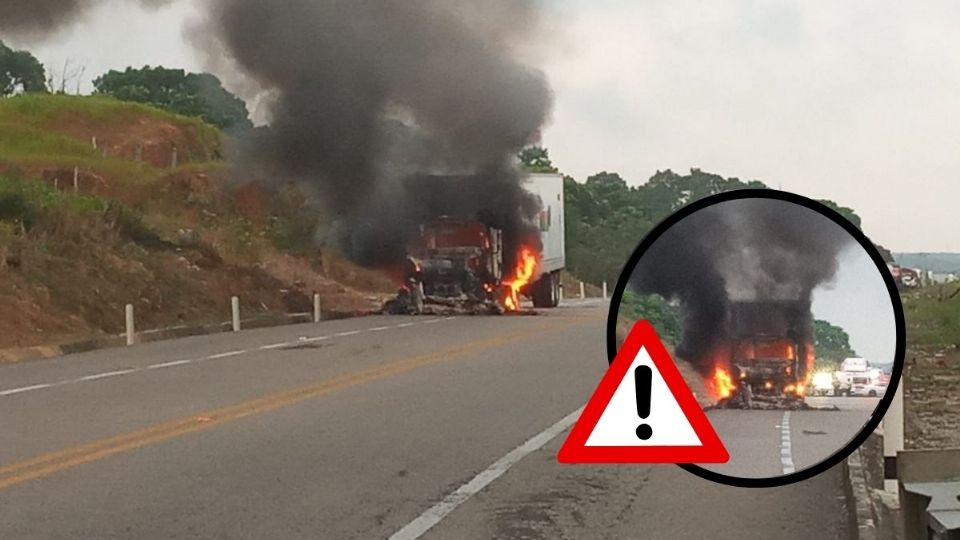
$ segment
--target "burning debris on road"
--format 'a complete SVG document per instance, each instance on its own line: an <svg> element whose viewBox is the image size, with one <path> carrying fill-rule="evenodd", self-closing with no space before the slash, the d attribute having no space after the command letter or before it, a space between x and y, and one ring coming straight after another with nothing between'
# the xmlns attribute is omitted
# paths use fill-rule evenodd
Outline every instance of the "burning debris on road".
<svg viewBox="0 0 960 540"><path fill-rule="evenodd" d="M521 244L514 258L516 262L512 273L508 273L504 263L502 232L479 221L444 218L422 225L404 266L403 284L396 297L385 304L384 312L394 314L488 314L521 313L520 293L527 291L540 276L540 250L527 243Z"/></svg>
<svg viewBox="0 0 960 540"><path fill-rule="evenodd" d="M695 367L720 407L745 407L750 402L758 408L805 408L803 400L812 377L815 354L811 305L813 288L832 279L838 267L837 256L853 240L844 230L824 216L799 205L774 199L756 198L724 202L699 211L667 230L649 249L633 271L630 285L641 294L657 294L679 303L683 313L684 332L676 353Z"/></svg>

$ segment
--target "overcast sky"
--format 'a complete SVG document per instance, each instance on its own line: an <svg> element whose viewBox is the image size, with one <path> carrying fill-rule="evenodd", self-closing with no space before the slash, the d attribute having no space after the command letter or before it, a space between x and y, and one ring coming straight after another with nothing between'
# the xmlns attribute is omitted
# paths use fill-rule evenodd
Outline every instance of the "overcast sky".
<svg viewBox="0 0 960 540"><path fill-rule="evenodd" d="M839 256L838 271L832 282L817 287L814 291L812 309L815 317L829 322L844 329L850 337L850 344L857 354L876 364L885 364L893 362L896 345L896 328L889 294L876 266L859 244L853 243Z"/></svg>
<svg viewBox="0 0 960 540"><path fill-rule="evenodd" d="M960 213L955 209L960 198L960 31L960 3L946 1L923 4L880 1L711 2L616 0L557 0L546 3L546 36L534 55L549 75L556 97L555 111L543 139L558 167L581 180L600 170L618 171L631 185L645 182L658 168L683 172L693 167L727 176L761 180L769 185L816 198L828 198L855 209L863 219L863 228L874 240L895 251L960 251ZM181 27L195 9L182 0L158 11L146 11L121 0L109 0L78 24L44 44L9 41L30 48L51 69L58 70L66 58L87 67L88 79L112 68L146 64L202 70L200 59L182 39Z"/></svg>

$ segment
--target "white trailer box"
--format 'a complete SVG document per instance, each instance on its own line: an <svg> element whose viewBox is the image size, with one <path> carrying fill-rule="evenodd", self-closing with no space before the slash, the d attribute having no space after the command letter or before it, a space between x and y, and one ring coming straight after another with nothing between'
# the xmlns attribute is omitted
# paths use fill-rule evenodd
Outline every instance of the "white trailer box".
<svg viewBox="0 0 960 540"><path fill-rule="evenodd" d="M565 225L563 176L559 174L543 173L530 173L523 186L526 190L540 199L541 208L537 224L540 230L543 249L540 270L541 275L538 281L533 284L529 292L536 307L555 307L559 300L560 273L565 267Z"/></svg>

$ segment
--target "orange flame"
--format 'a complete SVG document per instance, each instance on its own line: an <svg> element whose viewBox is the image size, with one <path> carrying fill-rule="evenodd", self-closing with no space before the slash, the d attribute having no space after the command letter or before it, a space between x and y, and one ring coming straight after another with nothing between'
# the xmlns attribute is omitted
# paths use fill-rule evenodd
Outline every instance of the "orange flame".
<svg viewBox="0 0 960 540"><path fill-rule="evenodd" d="M716 366L713 375L713 390L717 397L721 399L730 397L735 389L736 386L728 370L720 366Z"/></svg>
<svg viewBox="0 0 960 540"><path fill-rule="evenodd" d="M509 311L514 311L518 310L520 305L519 296L519 291L531 281L535 275L539 264L538 256L536 251L526 246L521 246L517 258L517 264L514 277L502 283L507 288L506 295L504 299L504 307Z"/></svg>

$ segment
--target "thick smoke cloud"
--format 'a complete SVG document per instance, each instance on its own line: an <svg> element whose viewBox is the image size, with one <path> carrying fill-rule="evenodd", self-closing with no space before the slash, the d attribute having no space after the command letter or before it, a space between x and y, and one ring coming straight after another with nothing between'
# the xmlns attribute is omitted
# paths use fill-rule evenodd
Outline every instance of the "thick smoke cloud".
<svg viewBox="0 0 960 540"><path fill-rule="evenodd" d="M812 340L812 316L810 309L814 287L831 281L837 270L839 253L852 242L852 237L829 219L807 208L786 202L768 199L741 199L718 204L692 214L666 231L645 254L631 276L631 287L644 294L655 294L680 301L684 316L684 336L677 355L695 363L706 360L714 349L728 339L728 311L731 301L794 301L785 316L794 322L799 339ZM699 364L706 371L711 365Z"/></svg>
<svg viewBox="0 0 960 540"><path fill-rule="evenodd" d="M337 224L335 235L348 255L367 265L390 265L403 256L407 237L423 217L452 213L448 206L465 211L461 199L470 196L473 208L482 209L494 225L504 229L508 256L524 236L524 217L530 217L537 207L525 192L511 159L521 147L535 141L553 102L544 74L517 60L517 51L538 25L534 0L274 0L205 0L205 19L190 26L189 38L207 57L210 68L232 85L266 98L270 125L235 140L229 153L236 178L267 183L295 180L311 189ZM85 10L106 0L1 0L0 31L41 36L79 18ZM475 176L425 197L423 182L408 179L443 174ZM130 0L154 7L169 0Z"/></svg>
<svg viewBox="0 0 960 540"><path fill-rule="evenodd" d="M348 254L363 264L388 264L402 255L407 234L426 213L424 184L407 180L429 174L473 174L485 180L485 189L448 190L451 206L469 193L478 205L501 219L497 224L510 231L522 231L523 208L531 209L509 159L521 148L533 140L548 114L552 98L543 74L514 60L514 49L537 18L532 2L508 1L481 2L421 0L386 2L367 0L290 0L282 3L257 0L214 0L208 22L193 32L209 51L227 51L238 67L272 96L271 123L236 154L261 169L262 176L294 178L313 186L339 224L338 235ZM435 212L449 214L435 192L430 197ZM211 35L220 46L210 46Z"/></svg>
<svg viewBox="0 0 960 540"><path fill-rule="evenodd" d="M42 37L54 31L67 24L74 22L88 9L102 2L104 0L1 0L0 5L0 33L22 36L35 36ZM156 7L168 3L170 0L128 0L150 7Z"/></svg>

